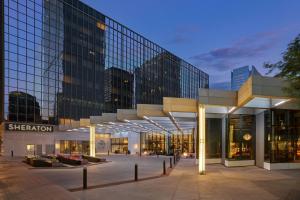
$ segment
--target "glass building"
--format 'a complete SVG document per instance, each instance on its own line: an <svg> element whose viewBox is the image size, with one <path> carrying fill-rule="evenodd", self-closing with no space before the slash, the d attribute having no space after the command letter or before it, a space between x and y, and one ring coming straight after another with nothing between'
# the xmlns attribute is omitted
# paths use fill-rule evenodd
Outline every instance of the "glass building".
<svg viewBox="0 0 300 200"><path fill-rule="evenodd" d="M245 66L243 67L242 67L234 69L233 70L231 73L231 90L235 91L239 90L239 89L243 84L252 74L256 75L260 75L256 68L253 66Z"/></svg>
<svg viewBox="0 0 300 200"><path fill-rule="evenodd" d="M1 62L2 60L0 73L1 79L0 91L1 97L1 121L25 122L51 124L69 124L81 118L100 115L104 112L114 112L118 109L136 108L136 104L161 104L163 97L175 97L198 98L198 88L207 88L209 84L209 76L204 72L135 32L77 0L1 0L1 46Z"/></svg>

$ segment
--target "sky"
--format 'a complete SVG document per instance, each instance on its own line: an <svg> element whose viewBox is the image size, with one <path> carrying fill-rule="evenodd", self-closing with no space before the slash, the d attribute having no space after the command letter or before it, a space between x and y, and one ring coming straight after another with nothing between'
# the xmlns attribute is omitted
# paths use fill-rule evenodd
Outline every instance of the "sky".
<svg viewBox="0 0 300 200"><path fill-rule="evenodd" d="M263 63L274 63L281 60L282 54L286 49L287 45L300 33L300 0L81 0L106 15L125 25L133 30L194 65L209 74L210 78L210 87L217 88L221 88L228 84L230 80L230 73L232 69L248 65L254 65L261 74L265 75L267 71L263 67Z"/></svg>

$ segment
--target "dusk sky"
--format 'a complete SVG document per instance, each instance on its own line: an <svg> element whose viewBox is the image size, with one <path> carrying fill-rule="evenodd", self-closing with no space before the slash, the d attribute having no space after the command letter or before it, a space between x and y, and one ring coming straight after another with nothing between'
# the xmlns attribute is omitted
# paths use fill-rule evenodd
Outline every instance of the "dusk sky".
<svg viewBox="0 0 300 200"><path fill-rule="evenodd" d="M223 86L223 83L230 81L230 73L231 69L248 65L255 65L261 74L265 74L267 70L263 69L263 62L275 62L280 60L289 42L295 38L300 32L300 0L225 0L176 0L84 0L82 1L95 8L99 11L123 24L180 57L203 70L210 75L210 83L211 87L218 87Z"/></svg>

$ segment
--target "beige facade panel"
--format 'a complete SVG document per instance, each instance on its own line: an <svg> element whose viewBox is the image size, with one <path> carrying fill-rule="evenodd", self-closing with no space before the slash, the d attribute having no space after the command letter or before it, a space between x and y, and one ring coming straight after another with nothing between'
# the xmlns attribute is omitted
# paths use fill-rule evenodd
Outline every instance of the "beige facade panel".
<svg viewBox="0 0 300 200"><path fill-rule="evenodd" d="M292 100L290 101L285 103L276 107L276 108L281 109L297 110L300 110L300 100L296 101L298 100Z"/></svg>
<svg viewBox="0 0 300 200"><path fill-rule="evenodd" d="M284 98L289 98L289 95L284 92L283 88L288 86L288 83L285 81L281 79L272 77L252 76L252 90L253 96L267 97Z"/></svg>
<svg viewBox="0 0 300 200"><path fill-rule="evenodd" d="M252 76L242 85L237 93L238 93L238 102L237 104L239 107L242 106L252 99L253 99L252 88L253 80L253 76Z"/></svg>
<svg viewBox="0 0 300 200"><path fill-rule="evenodd" d="M174 112L192 112L196 113L197 111L197 100L194 99L180 98L164 97L163 100L163 110L165 113Z"/></svg>
<svg viewBox="0 0 300 200"><path fill-rule="evenodd" d="M90 126L90 118L81 118L80 121L80 127L86 126Z"/></svg>
<svg viewBox="0 0 300 200"><path fill-rule="evenodd" d="M90 116L90 123L92 124L96 124L104 122L116 122L117 120L117 114L115 113L103 113L102 116Z"/></svg>
<svg viewBox="0 0 300 200"><path fill-rule="evenodd" d="M117 120L121 121L128 120L137 120L139 119L137 115L137 110L135 109L118 109L117 112Z"/></svg>
<svg viewBox="0 0 300 200"><path fill-rule="evenodd" d="M149 117L153 116L158 117L162 116L166 116L163 112L163 106L161 105L144 104L137 104L137 115L139 118L143 118L145 116Z"/></svg>
<svg viewBox="0 0 300 200"><path fill-rule="evenodd" d="M281 79L273 77L269 77L257 76L254 75L249 78L242 86L238 92L238 106L240 107L244 105L248 102L255 97L281 99L286 99L290 98L283 90L284 87L288 85L289 84L285 81Z"/></svg>
<svg viewBox="0 0 300 200"><path fill-rule="evenodd" d="M200 88L199 91L199 103L202 104L207 105L226 106L236 106L237 104L237 92L233 91L216 90L212 89L204 89Z"/></svg>

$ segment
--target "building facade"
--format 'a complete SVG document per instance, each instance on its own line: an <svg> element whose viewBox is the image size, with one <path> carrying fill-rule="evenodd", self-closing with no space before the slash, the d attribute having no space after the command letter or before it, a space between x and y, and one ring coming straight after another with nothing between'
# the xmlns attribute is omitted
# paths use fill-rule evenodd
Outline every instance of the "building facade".
<svg viewBox="0 0 300 200"><path fill-rule="evenodd" d="M162 96L196 98L198 87L208 87L208 75L147 39L79 1L58 0L50 1L39 0L13 1L5 0L4 5L4 27L5 55L4 60L5 78L4 119L8 120L10 102L7 100L11 92L23 92L36 98L37 102L33 105L29 102L25 102L24 107L39 107L41 116L37 115L34 121L26 119L27 113L19 113L17 108L13 114L17 116L16 121L52 124L67 124L71 121L86 117L99 115L103 112L114 112L119 108L134 108L137 103L162 103Z"/></svg>
<svg viewBox="0 0 300 200"><path fill-rule="evenodd" d="M231 75L231 90L235 91L239 90L239 89L243 84L252 74L257 75L259 75L259 73L255 67L253 66L245 66L243 67L237 68L232 70Z"/></svg>
<svg viewBox="0 0 300 200"><path fill-rule="evenodd" d="M209 76L199 69L123 25L108 17L78 0L1 0L1 38L0 103L1 135L5 133L3 123L10 122L17 123L46 124L55 126L62 125L68 126L81 119L93 116L99 116L103 113L112 113L120 109L136 108L136 104L161 104L164 96L176 97L197 98L198 94L198 88L207 88L209 84Z"/></svg>

